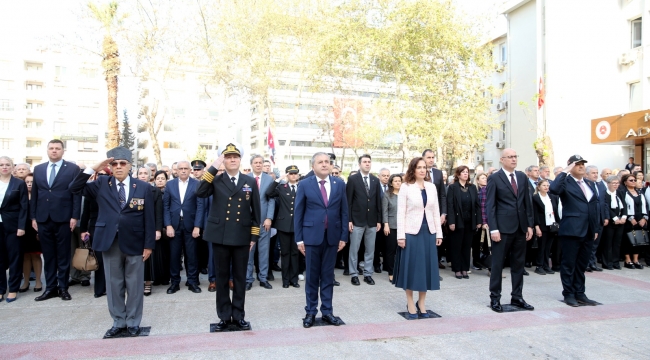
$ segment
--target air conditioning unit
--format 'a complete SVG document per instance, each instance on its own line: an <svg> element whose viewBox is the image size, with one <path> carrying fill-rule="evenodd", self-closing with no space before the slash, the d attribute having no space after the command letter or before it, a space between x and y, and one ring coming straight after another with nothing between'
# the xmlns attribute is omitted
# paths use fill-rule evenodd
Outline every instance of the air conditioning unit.
<svg viewBox="0 0 650 360"><path fill-rule="evenodd" d="M501 149L505 148L505 142L503 141L499 141L495 143L496 147L496 148Z"/></svg>
<svg viewBox="0 0 650 360"><path fill-rule="evenodd" d="M638 55L638 51L634 49L630 51L622 54L619 58L619 65L630 65L634 64L637 59Z"/></svg>
<svg viewBox="0 0 650 360"><path fill-rule="evenodd" d="M503 72L505 69L505 65L504 63L500 63L495 65L495 71L499 73Z"/></svg>
<svg viewBox="0 0 650 360"><path fill-rule="evenodd" d="M477 155L476 156L476 162L478 163L482 162L484 158L483 155L479 154Z"/></svg>
<svg viewBox="0 0 650 360"><path fill-rule="evenodd" d="M499 102L498 104L497 102L496 110L499 111L504 111L506 108L506 104L505 106L504 102Z"/></svg>

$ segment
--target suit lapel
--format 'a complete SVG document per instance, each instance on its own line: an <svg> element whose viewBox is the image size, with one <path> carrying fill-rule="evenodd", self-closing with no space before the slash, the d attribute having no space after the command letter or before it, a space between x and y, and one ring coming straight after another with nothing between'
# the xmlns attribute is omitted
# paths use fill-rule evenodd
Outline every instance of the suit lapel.
<svg viewBox="0 0 650 360"><path fill-rule="evenodd" d="M244 175L240 173L238 179L237 185L234 188L231 193L231 196L234 196L237 192L237 191L241 189L245 182L245 180L243 177ZM253 180L255 180L254 177Z"/></svg>
<svg viewBox="0 0 650 360"><path fill-rule="evenodd" d="M315 174L314 177L315 181L306 180L309 184L314 190L322 205L327 208L327 205L326 207L320 191L320 186L318 178ZM333 185L331 182L330 191L330 198L331 200L332 186ZM328 203L329 205L329 200Z"/></svg>
<svg viewBox="0 0 650 360"><path fill-rule="evenodd" d="M112 176L110 176L108 180L109 189L112 196L114 200L114 204L116 204L117 209L120 210L120 205L118 192L119 190L118 185L118 181Z"/></svg>
<svg viewBox="0 0 650 360"><path fill-rule="evenodd" d="M60 168L56 174L56 175L53 182L52 183L52 187L57 184L57 182L61 176L63 174L64 174L67 168L67 162L64 160L63 160Z"/></svg>
<svg viewBox="0 0 650 360"><path fill-rule="evenodd" d="M126 210L129 205L135 193L137 188L137 183L136 185L135 179L131 178L130 181L131 184L130 185L129 194L124 207L122 210Z"/></svg>
<svg viewBox="0 0 650 360"><path fill-rule="evenodd" d="M581 201L588 202L582 190L578 184L572 176L567 175L568 179L566 180L573 190L572 190L577 196ZM593 194L592 198L594 198L596 195L595 191L592 190Z"/></svg>
<svg viewBox="0 0 650 360"><path fill-rule="evenodd" d="M16 183L17 179L12 176L11 175L6 192L1 204L0 203L0 208L3 208L9 200L11 193Z"/></svg>
<svg viewBox="0 0 650 360"><path fill-rule="evenodd" d="M193 192L193 179L189 178L188 179L188 184L183 198L183 202L184 204L187 199L188 195L192 190ZM179 188L179 198L180 196L180 187ZM180 186L180 182L179 181L179 186Z"/></svg>
<svg viewBox="0 0 650 360"><path fill-rule="evenodd" d="M501 169L498 173L498 177L502 179L502 180L507 186L512 193L513 195L518 196L515 193L510 180L506 174L505 173L503 169ZM519 188L519 183L518 185L518 190Z"/></svg>

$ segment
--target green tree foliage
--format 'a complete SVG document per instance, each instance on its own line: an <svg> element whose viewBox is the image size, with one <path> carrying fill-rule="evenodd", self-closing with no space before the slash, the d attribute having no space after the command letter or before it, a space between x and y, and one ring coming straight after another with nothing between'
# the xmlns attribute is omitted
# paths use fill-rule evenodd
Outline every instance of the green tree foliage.
<svg viewBox="0 0 650 360"><path fill-rule="evenodd" d="M128 116L126 108L125 110L124 108L123 115L124 113L122 125L121 141L120 145L125 147L129 149L133 149L135 142L135 135L131 129Z"/></svg>

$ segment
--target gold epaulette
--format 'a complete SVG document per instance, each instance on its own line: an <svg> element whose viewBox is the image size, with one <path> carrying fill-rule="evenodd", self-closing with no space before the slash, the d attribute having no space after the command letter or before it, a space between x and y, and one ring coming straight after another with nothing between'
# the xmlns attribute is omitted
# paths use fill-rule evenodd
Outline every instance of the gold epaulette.
<svg viewBox="0 0 650 360"><path fill-rule="evenodd" d="M251 235L259 236L260 234L260 227L251 227Z"/></svg>
<svg viewBox="0 0 650 360"><path fill-rule="evenodd" d="M211 184L214 179L214 175L206 171L203 175L201 179Z"/></svg>

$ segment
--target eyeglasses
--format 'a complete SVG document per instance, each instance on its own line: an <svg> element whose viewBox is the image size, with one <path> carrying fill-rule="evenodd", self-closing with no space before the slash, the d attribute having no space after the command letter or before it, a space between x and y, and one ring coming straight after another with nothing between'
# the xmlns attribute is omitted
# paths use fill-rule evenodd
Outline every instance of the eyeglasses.
<svg viewBox="0 0 650 360"><path fill-rule="evenodd" d="M519 155L512 155L508 156L501 157L504 158L511 159L515 159L519 157Z"/></svg>
<svg viewBox="0 0 650 360"><path fill-rule="evenodd" d="M630 178L632 179L628 179L627 181L632 182L636 182L636 179Z"/></svg>
<svg viewBox="0 0 650 360"><path fill-rule="evenodd" d="M129 162L123 160L121 161L115 161L111 162L111 166L116 167L114 166L120 165L121 167L125 167Z"/></svg>

